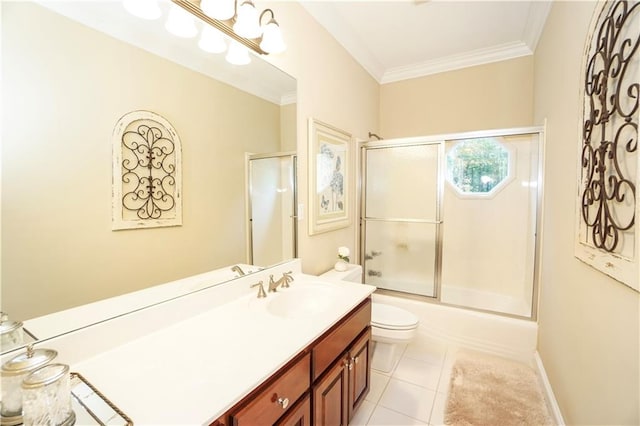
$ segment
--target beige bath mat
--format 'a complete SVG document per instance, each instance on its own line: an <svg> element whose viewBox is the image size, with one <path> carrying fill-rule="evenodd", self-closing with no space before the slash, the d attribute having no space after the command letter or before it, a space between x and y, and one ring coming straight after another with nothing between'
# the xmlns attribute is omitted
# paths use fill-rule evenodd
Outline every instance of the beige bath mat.
<svg viewBox="0 0 640 426"><path fill-rule="evenodd" d="M501 426L524 425L539 426L553 424L537 377L533 369L525 365L509 360L472 351L460 351L453 366L448 399L445 411L445 425Z"/></svg>

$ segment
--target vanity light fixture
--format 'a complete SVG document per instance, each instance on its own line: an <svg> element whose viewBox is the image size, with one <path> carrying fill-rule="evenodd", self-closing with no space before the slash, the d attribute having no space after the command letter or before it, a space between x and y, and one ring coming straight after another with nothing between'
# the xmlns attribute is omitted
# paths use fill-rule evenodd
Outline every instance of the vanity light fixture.
<svg viewBox="0 0 640 426"><path fill-rule="evenodd" d="M195 25L194 17L185 10L175 5L171 5L171 6L167 20L164 27L171 33L179 37L188 38L196 37L198 31Z"/></svg>
<svg viewBox="0 0 640 426"><path fill-rule="evenodd" d="M248 50L245 46L241 44L234 40L232 40L229 45L229 47L225 59L230 63L234 65L245 65L250 63L250 58Z"/></svg>
<svg viewBox="0 0 640 426"><path fill-rule="evenodd" d="M272 9L266 9L259 13L252 0L171 0L175 4L180 6L207 24L217 29L227 36L259 54L280 53L286 49L279 24L276 20ZM270 18L263 26L263 18L269 13Z"/></svg>
<svg viewBox="0 0 640 426"><path fill-rule="evenodd" d="M195 22L196 17L204 23L198 44L201 49L210 53L222 53L227 50L226 61L236 65L242 65L250 62L248 48L259 54L274 54L283 52L286 48L278 22L272 9L266 9L259 13L252 0L171 0L170 8L165 27L171 33L179 37L188 38L195 37L198 32ZM157 0L123 0L124 8L134 15L146 19L157 19L162 13ZM231 39L227 46L226 37Z"/></svg>
<svg viewBox="0 0 640 426"><path fill-rule="evenodd" d="M202 31L198 45L201 49L207 52L212 53L224 53L227 49L227 45L221 32L214 28L210 26L204 26Z"/></svg>
<svg viewBox="0 0 640 426"><path fill-rule="evenodd" d="M201 0L200 5L201 10L208 16L214 19L224 21L229 20L233 18L235 14L235 0Z"/></svg>

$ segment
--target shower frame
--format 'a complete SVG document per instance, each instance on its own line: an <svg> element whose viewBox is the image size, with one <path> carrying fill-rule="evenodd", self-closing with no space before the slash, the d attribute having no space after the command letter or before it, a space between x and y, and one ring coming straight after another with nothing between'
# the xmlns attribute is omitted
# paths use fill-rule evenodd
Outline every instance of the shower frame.
<svg viewBox="0 0 640 426"><path fill-rule="evenodd" d="M376 141L364 141L359 143L359 153L360 157L358 178L359 214L359 258L362 269L362 282L365 282L365 274L366 222L379 220L375 218L366 218L366 180L367 166L366 149L373 149L404 147L439 144L438 157L438 173L436 211L436 221L419 221L436 224L436 250L434 270L434 296L427 296L386 289L376 289L377 293L481 312L513 318L537 321L540 271L540 259L543 192L545 130L544 126L499 129L393 139L384 139ZM536 198L534 250L531 316L525 316L445 302L441 300L442 292L442 265L443 227L445 220L442 215L443 210L445 173L445 143L455 141L470 139L511 136L520 135L538 135L538 156L536 180ZM407 219L403 221L416 223L415 220Z"/></svg>

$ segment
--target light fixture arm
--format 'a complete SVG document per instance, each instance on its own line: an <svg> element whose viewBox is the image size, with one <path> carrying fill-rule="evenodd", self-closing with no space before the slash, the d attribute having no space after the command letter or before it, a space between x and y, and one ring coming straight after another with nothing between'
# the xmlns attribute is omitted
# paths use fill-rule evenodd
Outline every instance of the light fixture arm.
<svg viewBox="0 0 640 426"><path fill-rule="evenodd" d="M262 24L262 19L264 15L268 12L271 14L271 18L269 22L272 22L276 24L277 25L279 25L275 19L275 16L273 10L269 8L268 8L263 11L262 12L259 17L259 22L261 26Z"/></svg>
<svg viewBox="0 0 640 426"><path fill-rule="evenodd" d="M262 55L266 55L269 54L259 47L260 39L248 39L237 35L233 30L229 22L233 21L233 19L226 21L221 21L210 17L204 13L196 3L197 0L173 0L171 1L186 10L203 21L217 29L229 37L235 40ZM237 14L238 0L235 0L236 16ZM270 10L273 17L273 12L269 9L265 9L265 11Z"/></svg>

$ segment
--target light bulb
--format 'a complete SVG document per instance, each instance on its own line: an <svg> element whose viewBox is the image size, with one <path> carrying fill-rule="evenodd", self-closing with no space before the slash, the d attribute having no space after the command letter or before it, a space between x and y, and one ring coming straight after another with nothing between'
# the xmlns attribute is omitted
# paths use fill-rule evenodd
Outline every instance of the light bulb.
<svg viewBox="0 0 640 426"><path fill-rule="evenodd" d="M281 31L279 26L275 20L271 19L263 28L262 40L260 44L260 48L267 53L271 53L275 54L283 52L286 48L283 40Z"/></svg>
<svg viewBox="0 0 640 426"><path fill-rule="evenodd" d="M202 32L198 45L203 50L210 53L223 53L226 49L226 44L223 37L222 33L218 30L208 25L205 25Z"/></svg>
<svg viewBox="0 0 640 426"><path fill-rule="evenodd" d="M194 22L193 16L188 12L182 8L174 4L172 4L165 26L166 29L171 33L179 37L188 38L194 37L198 32Z"/></svg>
<svg viewBox="0 0 640 426"><path fill-rule="evenodd" d="M236 65L245 65L251 62L249 55L248 49L243 45L235 41L230 41L229 48L227 54L225 58L229 63Z"/></svg>
<svg viewBox="0 0 640 426"><path fill-rule="evenodd" d="M234 17L235 11L235 4L234 0L202 0L200 6L202 11L207 15L212 18L219 20L228 20Z"/></svg>
<svg viewBox="0 0 640 426"><path fill-rule="evenodd" d="M244 0L238 10L236 22L233 26L234 32L238 35L245 38L252 39L258 38L261 34L261 30L259 22L259 14L253 3L249 0Z"/></svg>
<svg viewBox="0 0 640 426"><path fill-rule="evenodd" d="M158 5L157 0L123 0L123 5L126 10L133 15L140 18L148 20L155 20L161 16L161 10Z"/></svg>

